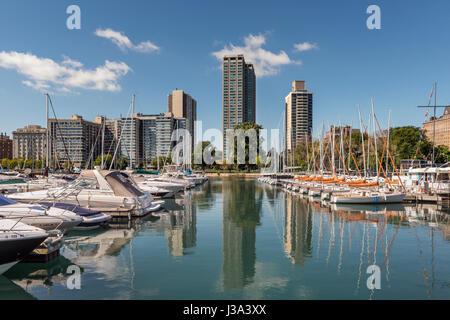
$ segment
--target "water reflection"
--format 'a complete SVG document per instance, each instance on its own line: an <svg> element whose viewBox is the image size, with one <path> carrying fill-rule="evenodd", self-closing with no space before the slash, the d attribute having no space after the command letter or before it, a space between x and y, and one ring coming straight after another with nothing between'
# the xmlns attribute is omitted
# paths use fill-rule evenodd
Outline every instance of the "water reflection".
<svg viewBox="0 0 450 320"><path fill-rule="evenodd" d="M285 232L284 237L284 248L286 253L291 260L293 264L297 264L301 265L306 261L307 257L310 257L312 252L312 218L313 214L310 206L304 204L299 201L290 195L286 195L285 202L286 215L284 228Z"/></svg>
<svg viewBox="0 0 450 320"><path fill-rule="evenodd" d="M256 250L255 244L256 238L256 228L260 223L260 215L261 211L263 194L262 189L255 184L236 179L225 179L220 185L222 189L223 201L222 250L223 251L222 274L222 283L225 290L241 288L253 282L255 274Z"/></svg>
<svg viewBox="0 0 450 320"><path fill-rule="evenodd" d="M192 200L195 191L186 194L179 198L166 200L165 210L154 215L129 221L121 220L111 221L108 228L91 231L72 231L65 238L65 243L61 250L61 256L47 263L20 263L8 271L0 280L0 299L11 299L17 296L30 297L34 294L40 295L46 289L48 297L52 295L52 290L60 290L53 298L64 298L61 292L68 294L69 290L66 287L67 278L71 275L66 273L69 266L75 265L80 267L83 280L86 276L95 275L94 279L102 281L106 287L115 288L127 288L132 290L113 293L111 298L120 298L124 299L133 298L132 294L136 284L134 241L143 233L154 233L163 235L167 240L167 247L172 256L180 256L190 253L185 250L194 248L196 244L196 210ZM82 299L90 297L81 295ZM101 298L107 298L106 294Z"/></svg>
<svg viewBox="0 0 450 320"><path fill-rule="evenodd" d="M18 264L0 278L0 298L79 299L138 299L143 298L204 299L215 298L241 299L399 299L450 298L450 259L448 254L450 247L449 215L435 205L331 205L253 181L237 178L216 179L176 199L166 201L166 210L158 213L158 217L147 217L130 221L113 221L108 229L101 229L94 232L73 232L69 234L59 258L47 264ZM366 288L367 266L377 264L382 270L382 290L372 291ZM70 265L80 266L82 274L82 290L69 291L65 285L68 278L67 269Z"/></svg>

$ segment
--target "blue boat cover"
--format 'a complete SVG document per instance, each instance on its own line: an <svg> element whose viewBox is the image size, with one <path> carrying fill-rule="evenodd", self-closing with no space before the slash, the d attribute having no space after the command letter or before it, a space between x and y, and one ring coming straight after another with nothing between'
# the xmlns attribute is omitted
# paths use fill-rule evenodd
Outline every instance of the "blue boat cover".
<svg viewBox="0 0 450 320"><path fill-rule="evenodd" d="M101 213L100 211L92 210L73 204L68 203L56 202L40 202L40 204L49 207L53 207L66 210L71 211L81 216L90 216L95 215Z"/></svg>

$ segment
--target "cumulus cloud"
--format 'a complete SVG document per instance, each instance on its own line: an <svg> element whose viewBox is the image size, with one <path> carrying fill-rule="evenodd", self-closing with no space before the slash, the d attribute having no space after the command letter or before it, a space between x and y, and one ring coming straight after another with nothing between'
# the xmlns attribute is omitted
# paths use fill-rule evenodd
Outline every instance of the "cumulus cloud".
<svg viewBox="0 0 450 320"><path fill-rule="evenodd" d="M115 31L111 29L107 28L108 29L98 29L95 31L95 35L111 40L115 44L121 49L125 51L125 50L129 49L135 51L146 53L161 50L158 46L149 41L144 41L138 44L139 45L134 45L130 39L126 35L121 32Z"/></svg>
<svg viewBox="0 0 450 320"><path fill-rule="evenodd" d="M243 54L247 63L253 63L257 77L263 77L278 74L281 66L292 64L301 64L301 62L293 60L289 57L285 51L281 51L277 53L272 52L261 47L267 42L265 36L261 34L257 35L250 34L244 38L244 46L236 46L232 44L227 45L219 51L211 53L220 61L224 56L231 55Z"/></svg>
<svg viewBox="0 0 450 320"><path fill-rule="evenodd" d="M83 69L83 64L66 56L60 64L51 59L38 57L30 53L25 53L12 51L10 52L0 51L0 68L15 70L27 78L22 83L37 90L47 90L53 88L59 91L67 92L71 89L83 89L103 91L120 91L121 88L117 81L132 69L123 62L114 62L106 60L104 64L93 69Z"/></svg>
<svg viewBox="0 0 450 320"><path fill-rule="evenodd" d="M295 51L301 52L306 51L308 51L314 49L318 49L318 45L314 43L307 42L303 42L303 43L294 44Z"/></svg>

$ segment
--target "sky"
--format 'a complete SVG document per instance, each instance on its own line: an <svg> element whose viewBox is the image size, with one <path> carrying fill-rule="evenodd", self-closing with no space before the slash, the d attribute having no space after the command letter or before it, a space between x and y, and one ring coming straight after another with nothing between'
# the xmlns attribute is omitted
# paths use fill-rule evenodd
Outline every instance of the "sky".
<svg viewBox="0 0 450 320"><path fill-rule="evenodd" d="M292 80L306 80L306 88L314 93L313 124L316 136L321 127L342 123L359 127L358 104L367 124L372 96L377 116L385 127L391 109L391 126L411 125L420 126L425 119L425 111L415 106L427 105L434 81L438 83L437 104L450 104L450 27L448 23L450 4L449 0L421 1L332 0L258 1L162 1L44 0L38 1L0 0L0 131L9 134L14 130L30 124L45 125L45 93L49 92L58 118L67 118L76 113L91 121L97 114L112 118L127 115L132 95L136 95L135 111L147 114L167 112L167 95L174 89L183 89L198 101L197 119L203 121L203 130L222 127L221 56L226 53L243 53L247 61L256 64L256 122L268 129L281 128L285 96L290 92ZM366 11L370 5L378 5L381 11L381 30L368 30L366 22L370 15ZM81 29L67 29L67 19L72 15L65 12L70 5L78 5L81 12Z"/></svg>

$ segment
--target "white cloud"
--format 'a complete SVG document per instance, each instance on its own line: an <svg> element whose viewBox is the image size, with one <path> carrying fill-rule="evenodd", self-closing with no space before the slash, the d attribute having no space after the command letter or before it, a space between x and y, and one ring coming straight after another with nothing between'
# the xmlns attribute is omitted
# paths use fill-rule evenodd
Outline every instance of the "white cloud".
<svg viewBox="0 0 450 320"><path fill-rule="evenodd" d="M80 62L75 60L70 59L68 56L65 56L63 55L64 60L63 60L62 64L70 66L76 68L80 68L84 65Z"/></svg>
<svg viewBox="0 0 450 320"><path fill-rule="evenodd" d="M308 51L314 49L318 49L318 45L314 43L306 42L302 43L294 44L295 51L301 52Z"/></svg>
<svg viewBox="0 0 450 320"><path fill-rule="evenodd" d="M126 35L121 32L116 31L109 29L98 29L95 31L95 35L111 40L115 44L121 49L124 50L128 49L144 53L161 50L158 46L149 41L144 41L137 45L134 45L130 39Z"/></svg>
<svg viewBox="0 0 450 320"><path fill-rule="evenodd" d="M278 53L274 53L261 47L267 42L265 36L260 34L256 35L250 34L244 38L244 46L237 46L230 44L219 51L211 53L220 61L224 56L229 55L243 54L247 63L253 63L257 77L261 77L278 74L279 72L279 68L284 65L295 64L301 64L301 62L293 60L289 57L285 51L281 51Z"/></svg>
<svg viewBox="0 0 450 320"><path fill-rule="evenodd" d="M54 88L59 91L67 92L71 89L76 88L104 91L120 91L122 87L117 83L120 78L128 73L131 69L128 65L122 62L113 62L106 60L104 64L93 69L82 69L83 64L66 56L63 62L58 63L51 59L38 57L30 53L24 53L12 51L10 52L0 51L0 67L14 70L28 78L21 83L40 91Z"/></svg>

